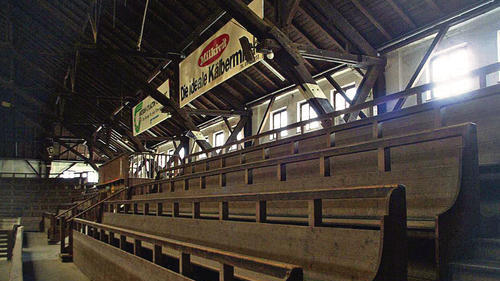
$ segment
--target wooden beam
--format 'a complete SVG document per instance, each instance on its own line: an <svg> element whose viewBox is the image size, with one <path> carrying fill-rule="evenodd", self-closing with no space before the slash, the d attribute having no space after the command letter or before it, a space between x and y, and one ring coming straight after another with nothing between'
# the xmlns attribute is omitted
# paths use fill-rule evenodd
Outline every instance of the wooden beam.
<svg viewBox="0 0 500 281"><path fill-rule="evenodd" d="M324 76L327 80L334 88L349 104L349 105L353 105L353 101L347 96L345 92L342 88L330 75L325 75L327 76ZM366 118L367 116L363 113L365 112L360 111L360 114L359 114L361 118Z"/></svg>
<svg viewBox="0 0 500 281"><path fill-rule="evenodd" d="M196 115L217 116L228 117L237 116L241 116L248 115L248 111L238 110L220 110L200 109L195 109L186 107L184 110L190 115Z"/></svg>
<svg viewBox="0 0 500 281"><path fill-rule="evenodd" d="M416 25L403 10L394 0L386 0L386 1L403 20L409 25L411 29L415 29L416 27Z"/></svg>
<svg viewBox="0 0 500 281"><path fill-rule="evenodd" d="M424 0L431 8L433 10L439 15L442 15L442 11L439 7L435 2L436 1L430 0Z"/></svg>
<svg viewBox="0 0 500 281"><path fill-rule="evenodd" d="M305 59L314 60L318 60L332 63L345 64L354 67L359 67L366 68L369 66L379 64L385 64L386 62L385 58L374 56L353 54L351 53L328 50L321 49L302 44L296 44L292 44ZM264 39L257 47L257 51L268 52L271 50L276 53L282 48L276 40L268 39Z"/></svg>
<svg viewBox="0 0 500 281"><path fill-rule="evenodd" d="M376 28L383 34L386 39L391 40L392 40L392 37L387 30L383 27L379 21L374 18L374 17L367 9L359 0L351 0L352 3L361 11Z"/></svg>
<svg viewBox="0 0 500 281"><path fill-rule="evenodd" d="M56 178L58 178L65 172L77 164L77 162L73 162L75 163L72 163L57 175Z"/></svg>
<svg viewBox="0 0 500 281"><path fill-rule="evenodd" d="M306 61L304 59L293 45L293 42L278 28L271 23L262 19L253 12L246 4L239 0L216 0L220 7L222 7L250 32L262 40L269 38L276 40L281 47L280 51L275 55L275 59L280 66L280 70L285 70L285 76L289 81L297 84L300 92L306 98L310 105L320 117L325 115L334 111L327 97L313 78L311 74L305 66ZM328 118L322 122L323 127L332 125Z"/></svg>
<svg viewBox="0 0 500 281"><path fill-rule="evenodd" d="M275 8L276 16L276 21L277 25L281 28L285 28L291 25L294 17L299 8L300 2L302 1L298 0L276 0Z"/></svg>
<svg viewBox="0 0 500 281"><path fill-rule="evenodd" d="M334 25L347 37L351 39L352 43L356 45L363 53L368 55L375 56L377 55L377 51L370 44L345 18L334 6L330 1L326 0L311 0L318 10L323 12L323 13L328 19L328 23Z"/></svg>
<svg viewBox="0 0 500 281"><path fill-rule="evenodd" d="M98 171L98 167L97 166L93 160L88 158L73 148L63 141L58 139L54 139L54 141L65 147L75 154L76 155L81 158L93 168L96 172Z"/></svg>
<svg viewBox="0 0 500 281"><path fill-rule="evenodd" d="M384 70L385 66L381 66L377 65L378 66L373 66L369 68L366 74L357 90L356 95L353 100L355 106L356 105L362 103L365 101L380 75ZM358 116L360 111L356 111L349 114L345 114L344 119L347 122L351 122L356 120Z"/></svg>
<svg viewBox="0 0 500 281"><path fill-rule="evenodd" d="M226 141L225 145L226 145L237 140L237 137L238 135L244 127L245 127L246 123L250 117L248 116L242 116L234 129ZM230 148L226 149L229 150L229 149Z"/></svg>
<svg viewBox="0 0 500 281"><path fill-rule="evenodd" d="M40 178L41 176L39 173L32 165L28 160L25 160L25 161L30 168L34 171L36 175Z"/></svg>
<svg viewBox="0 0 500 281"><path fill-rule="evenodd" d="M272 106L273 106L276 99L276 96L273 96L270 100L262 118L261 122L256 133L256 135L259 135L262 131L263 127L270 115L270 113Z"/></svg>
<svg viewBox="0 0 500 281"><path fill-rule="evenodd" d="M442 40L446 34L449 29L449 26L444 26L440 28L440 29L427 51L424 55L418 66L416 70L410 79L405 89L406 90L411 89L419 79L423 69L434 52L436 48ZM393 111L401 109L406 101L406 97L399 99L393 109Z"/></svg>

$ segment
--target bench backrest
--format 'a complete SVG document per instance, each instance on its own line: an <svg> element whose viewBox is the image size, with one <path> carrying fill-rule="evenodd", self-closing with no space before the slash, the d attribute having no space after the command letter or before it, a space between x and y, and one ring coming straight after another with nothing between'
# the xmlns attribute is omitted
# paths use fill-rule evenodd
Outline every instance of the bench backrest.
<svg viewBox="0 0 500 281"><path fill-rule="evenodd" d="M464 172L463 165L477 171L477 156L467 152L477 151L475 124L466 124L453 126L401 136L378 139L352 145L340 146L241 164L239 164L185 175L134 188L141 193L155 187L163 191L157 195L151 194L147 196L176 196L194 194L210 194L277 191L301 190L382 184L404 184L407 188L408 217L420 219L433 219L453 206L462 193L477 194L477 175ZM468 181L475 184L462 184ZM145 198L140 195L133 198Z"/></svg>
<svg viewBox="0 0 500 281"><path fill-rule="evenodd" d="M155 199L110 201L105 203L104 222L116 226L130 228L225 250L299 265L304 268L306 279L323 280L406 280L406 220L404 187L400 186L376 186L305 191L199 196ZM267 215L268 204L272 202L300 202L304 201L308 204L307 226L298 226L296 222L268 223ZM326 212L334 212L338 201L343 208L366 209L365 217L377 222L368 226L344 224L338 222L330 223L322 219ZM254 221L235 221L233 207L242 201L254 205ZM219 203L218 221L209 218L211 211L205 204ZM192 218L180 217L179 208L180 204L189 204ZM148 216L136 214L139 209ZM327 202L332 203L329 208L323 208ZM288 205L288 209L295 209L295 205ZM342 217L340 211L335 218ZM156 216L150 216L153 209ZM352 217L346 217L354 224ZM164 217L167 213L172 217Z"/></svg>

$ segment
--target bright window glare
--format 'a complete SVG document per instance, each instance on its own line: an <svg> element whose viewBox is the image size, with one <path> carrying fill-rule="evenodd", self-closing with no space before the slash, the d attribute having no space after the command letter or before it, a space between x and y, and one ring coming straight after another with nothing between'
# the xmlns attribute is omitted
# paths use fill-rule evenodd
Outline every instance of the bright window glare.
<svg viewBox="0 0 500 281"><path fill-rule="evenodd" d="M98 182L98 173L94 171L91 171L89 172L88 173L87 181L89 182L93 182L92 183Z"/></svg>
<svg viewBox="0 0 500 281"><path fill-rule="evenodd" d="M444 98L460 94L469 91L473 88L473 81L470 77L453 80L455 78L464 74L470 71L470 54L465 46L446 51L438 55L432 60L431 65L432 81L435 82L447 82L446 83L435 88L432 93L434 98Z"/></svg>
<svg viewBox="0 0 500 281"><path fill-rule="evenodd" d="M74 178L75 176L73 171L64 171L64 172L61 177L64 178Z"/></svg>

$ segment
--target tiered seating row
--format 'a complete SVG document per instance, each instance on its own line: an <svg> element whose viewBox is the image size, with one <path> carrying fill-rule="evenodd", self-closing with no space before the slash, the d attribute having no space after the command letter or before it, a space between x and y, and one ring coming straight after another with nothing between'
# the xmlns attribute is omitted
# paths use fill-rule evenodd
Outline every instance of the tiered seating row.
<svg viewBox="0 0 500 281"><path fill-rule="evenodd" d="M429 239L432 251L423 262L419 253L410 251L410 275L433 279L444 278L448 261L463 252L466 241L474 238L479 219L477 146L476 139L476 126L472 124L464 124L393 137L387 137L364 142L278 157L187 174L145 185L134 186L135 194L145 193L156 188L163 193L135 195L134 199L158 198L200 195L217 195L231 193L255 193L277 191L296 191L312 189L339 188L350 186L364 186L376 184L404 184L406 188L409 233L411 239ZM286 203L295 208L285 209L283 203L275 202L267 210L275 218L307 216L306 206L295 203ZM233 206L235 214L249 217L249 207ZM355 218L361 215L357 209L341 208L348 215ZM427 264L428 271L420 272L421 263ZM335 219L335 214L327 214L328 219ZM374 224L369 220L365 220L365 225Z"/></svg>
<svg viewBox="0 0 500 281"><path fill-rule="evenodd" d="M235 274L235 268L249 270L258 276L263 275L274 277L278 280L299 281L303 280L303 273L301 267L290 264L253 257L179 241L162 237L79 219L74 219L74 229L73 233L75 241L75 261L76 265L83 264L84 268L90 264L105 258L96 253L91 258L85 255L94 249L85 248L85 237L92 237L106 244L99 247L102 251L109 251L107 246L114 246L135 256L149 260L155 264L164 266L173 270L166 270L158 272L158 267L151 270L149 276L141 276L138 280L210 280L196 271L192 261L197 257L210 260L219 264L219 280L234 280ZM110 274L110 268L120 268L120 264L112 260L106 266L106 274ZM93 280L107 280L103 273L98 276L90 275ZM125 269L112 273L120 276L129 269ZM94 264L93 272L102 265ZM173 263L168 263L173 258L178 260ZM91 271L87 268L82 270ZM129 264L134 262L129 260Z"/></svg>
<svg viewBox="0 0 500 281"><path fill-rule="evenodd" d="M406 212L404 187L397 186L384 186L362 187L301 191L181 197L144 200L120 200L104 202L104 211L103 222L120 227L143 231L153 234L185 241L194 241L203 245L298 265L304 269L307 280L406 280ZM268 213L268 205L281 201L288 204L288 209L295 210L298 202L307 202L306 226L298 225L297 221L282 221L278 225ZM248 216L243 220L232 211L239 203L255 206L251 220ZM188 204L192 208L188 218L180 213L180 206ZM218 207L217 221L211 216L213 203ZM357 210L357 217L346 214L343 209ZM363 225L363 219L369 219L376 222L370 225ZM326 213L336 219L324 219Z"/></svg>
<svg viewBox="0 0 500 281"><path fill-rule="evenodd" d="M0 196L2 199L2 204L0 204L0 216L9 217L42 217L43 213L49 211L53 212L57 210L60 205L70 202L81 194L82 190L75 189L76 182L71 180L55 179L35 179L13 178L0 178Z"/></svg>

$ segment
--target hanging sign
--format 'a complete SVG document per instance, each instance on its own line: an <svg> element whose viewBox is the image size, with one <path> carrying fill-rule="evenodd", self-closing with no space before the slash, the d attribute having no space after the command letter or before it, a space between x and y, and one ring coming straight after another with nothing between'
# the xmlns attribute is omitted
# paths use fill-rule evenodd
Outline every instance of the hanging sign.
<svg viewBox="0 0 500 281"><path fill-rule="evenodd" d="M182 61L179 65L179 71L180 81L179 85L180 101L180 106L182 107L211 89L240 72L263 59L263 55L252 49L255 57L255 61L251 63L245 61L242 48L239 41L240 37L247 37L251 44L254 45L256 40L253 35L244 29L236 20L232 19L197 49ZM249 4L249 8L262 18L264 15L263 0L254 0Z"/></svg>
<svg viewBox="0 0 500 281"><path fill-rule="evenodd" d="M149 96L132 108L132 119L133 135L136 136L149 129L155 126L165 120L171 117L171 113L164 113L160 110L164 107L159 102L150 96ZM168 97L170 96L169 89L169 80L166 80L161 86L157 88L160 92Z"/></svg>

